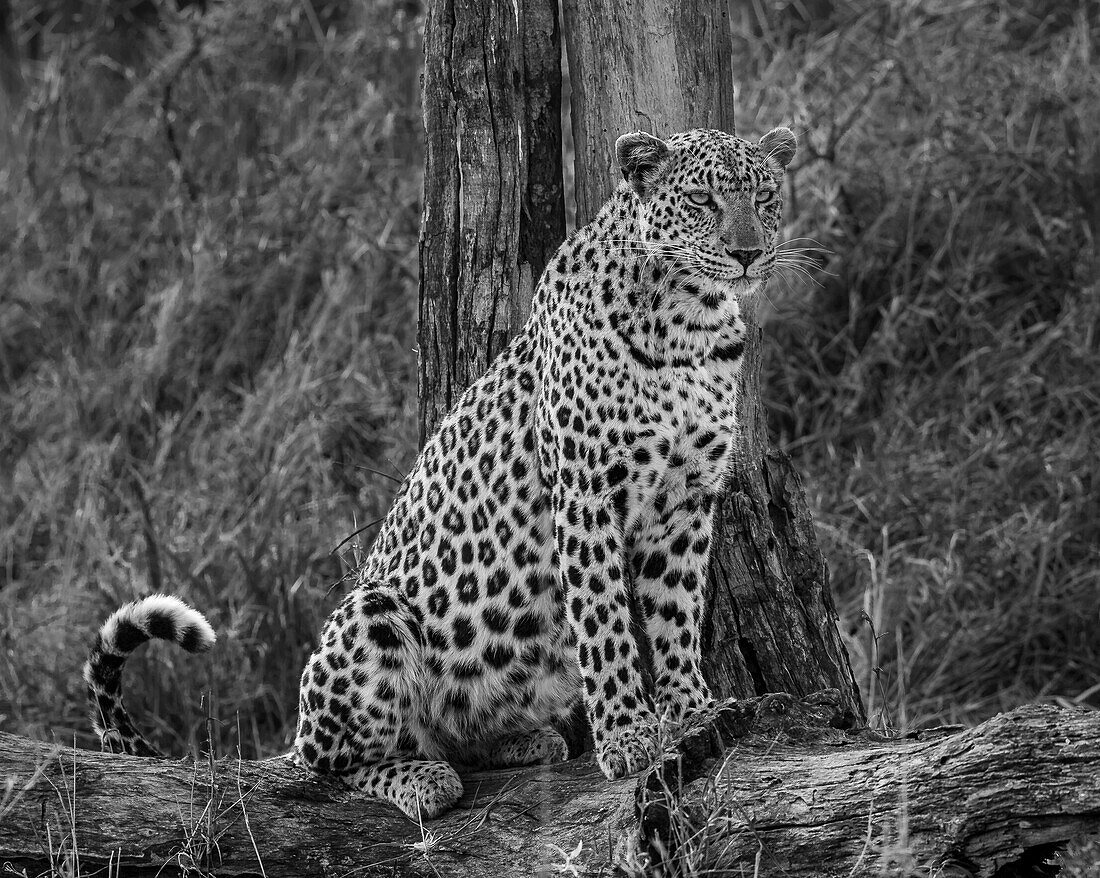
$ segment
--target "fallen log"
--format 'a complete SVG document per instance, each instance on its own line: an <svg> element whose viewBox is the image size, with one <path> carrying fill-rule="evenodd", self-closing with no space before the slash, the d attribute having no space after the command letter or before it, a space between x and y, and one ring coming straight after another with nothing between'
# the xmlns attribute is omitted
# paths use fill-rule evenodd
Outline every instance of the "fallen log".
<svg viewBox="0 0 1100 878"><path fill-rule="evenodd" d="M296 876L531 876L541 874L596 876L653 874L661 857L667 873L722 875L856 876L924 874L988 876L1075 837L1100 831L1100 713L1031 705L1000 715L971 730L931 730L892 740L831 727L841 712L836 692L799 700L777 695L731 703L690 735L649 775L607 782L588 757L555 766L465 774L466 795L453 813L421 825L391 808L279 760L195 762L137 758L77 750L0 733L0 862L5 874L36 876L65 865L83 875L142 876L181 874Z"/></svg>

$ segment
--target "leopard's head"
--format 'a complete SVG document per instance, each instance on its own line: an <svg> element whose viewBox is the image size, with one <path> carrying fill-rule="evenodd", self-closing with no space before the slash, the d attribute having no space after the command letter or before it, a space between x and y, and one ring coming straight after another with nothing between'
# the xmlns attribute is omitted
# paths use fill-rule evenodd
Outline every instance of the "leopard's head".
<svg viewBox="0 0 1100 878"><path fill-rule="evenodd" d="M795 153L795 137L788 128L776 128L754 143L717 130L695 129L663 140L641 132L623 135L616 143L616 155L624 176L638 197L638 218L647 250L660 256L671 269L704 282L702 289L726 288L741 296L758 290L774 270L782 204L782 177Z"/></svg>

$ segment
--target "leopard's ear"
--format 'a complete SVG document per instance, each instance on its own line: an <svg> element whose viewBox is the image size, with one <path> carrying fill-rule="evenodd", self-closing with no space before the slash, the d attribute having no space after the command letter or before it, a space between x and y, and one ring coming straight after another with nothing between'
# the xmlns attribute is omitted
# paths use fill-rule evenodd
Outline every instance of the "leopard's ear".
<svg viewBox="0 0 1100 878"><path fill-rule="evenodd" d="M796 138L789 128L781 127L773 130L763 136L759 142L759 146L763 153L767 162L780 174L790 163L796 153Z"/></svg>
<svg viewBox="0 0 1100 878"><path fill-rule="evenodd" d="M644 198L653 185L659 181L667 169L670 152L668 145L660 139L643 132L635 132L619 136L615 146L616 157L625 179L630 182L635 191L640 197Z"/></svg>

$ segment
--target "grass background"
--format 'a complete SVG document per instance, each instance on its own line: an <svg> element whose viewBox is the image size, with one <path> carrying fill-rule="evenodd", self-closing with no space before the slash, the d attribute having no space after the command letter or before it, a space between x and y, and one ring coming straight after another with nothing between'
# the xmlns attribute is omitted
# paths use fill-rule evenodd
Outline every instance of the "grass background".
<svg viewBox="0 0 1100 878"><path fill-rule="evenodd" d="M161 6L151 25L115 18L105 2L79 20L61 20L22 65L23 90L10 106L0 185L0 729L91 746L78 671L95 625L120 602L160 589L177 593L207 612L221 640L209 661L154 648L135 659L127 691L155 743L175 753L203 738L204 711L218 717L218 747L252 756L282 751L292 739L298 672L371 530L338 544L383 512L415 453L415 318L422 143L418 87L421 36L415 3L243 0L196 9ZM850 650L874 722L897 729L938 722L973 722L1028 700L1100 705L1100 283L1100 12L1086 0L818 2L752 14L736 36L739 133L747 137L787 123L801 138L788 193L788 236L818 248L820 268L781 276L769 286L765 389L774 436L805 477ZM16 32L28 51L42 29L33 4L14 2Z"/></svg>

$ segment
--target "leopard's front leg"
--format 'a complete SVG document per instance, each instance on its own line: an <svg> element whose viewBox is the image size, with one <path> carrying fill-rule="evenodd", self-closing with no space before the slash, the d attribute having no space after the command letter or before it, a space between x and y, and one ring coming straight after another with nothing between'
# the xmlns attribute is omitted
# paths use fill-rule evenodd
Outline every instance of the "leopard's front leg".
<svg viewBox="0 0 1100 878"><path fill-rule="evenodd" d="M621 537L611 512L596 498L562 490L555 502L556 544L566 606L577 641L577 653L585 690L585 701L595 743L598 765L610 780L638 771L648 766L657 752L657 723L650 699L645 692L638 650L630 629L630 606Z"/></svg>
<svg viewBox="0 0 1100 878"><path fill-rule="evenodd" d="M713 501L708 495L687 499L639 530L632 542L631 560L635 590L652 650L657 714L673 724L679 724L693 711L710 704L712 697L702 675L700 650L701 621L704 608L704 591L713 527Z"/></svg>

